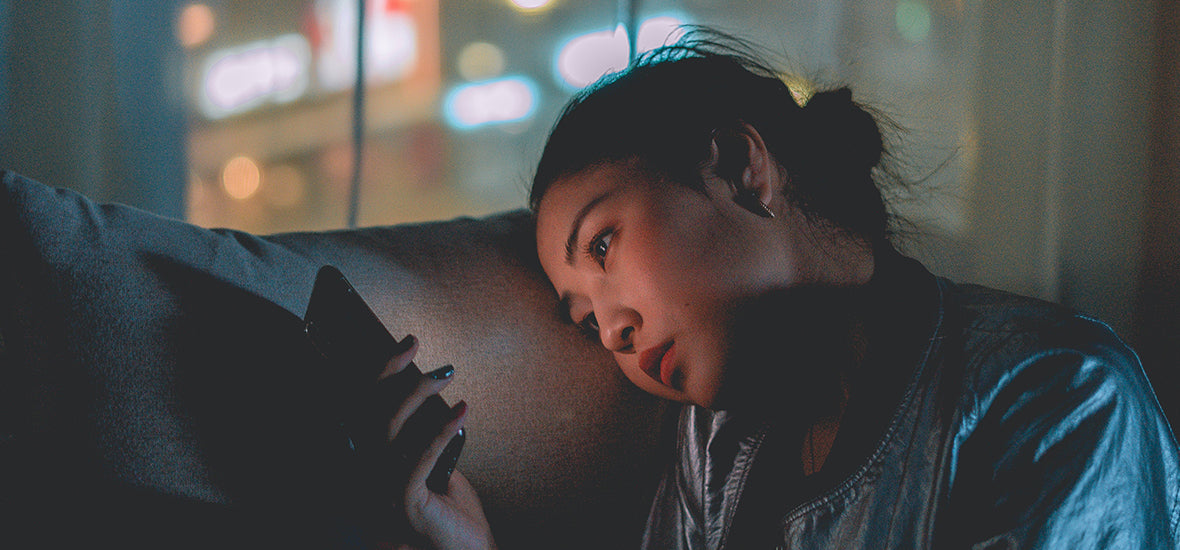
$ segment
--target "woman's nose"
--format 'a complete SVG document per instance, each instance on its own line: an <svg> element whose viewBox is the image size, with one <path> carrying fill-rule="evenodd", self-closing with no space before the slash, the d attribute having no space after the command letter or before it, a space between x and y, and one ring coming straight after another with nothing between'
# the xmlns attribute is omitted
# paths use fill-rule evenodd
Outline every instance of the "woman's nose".
<svg viewBox="0 0 1180 550"><path fill-rule="evenodd" d="M604 346L612 352L635 353L633 339L635 332L641 324L641 319L635 310L627 308L619 308L606 314L598 319L599 323L600 337Z"/></svg>

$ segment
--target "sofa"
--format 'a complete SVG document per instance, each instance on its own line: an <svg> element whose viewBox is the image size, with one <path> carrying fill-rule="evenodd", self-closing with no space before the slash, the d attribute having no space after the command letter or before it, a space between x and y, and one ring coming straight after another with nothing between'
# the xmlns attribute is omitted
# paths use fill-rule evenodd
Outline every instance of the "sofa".
<svg viewBox="0 0 1180 550"><path fill-rule="evenodd" d="M660 436L672 410L627 382L606 352L558 318L556 299L536 261L530 215L523 211L429 223L260 236L229 230L209 230L120 205L95 203L72 191L58 189L3 171L0 207L0 548L55 548L78 545L167 548L349 547L363 540L340 507L347 498L336 445L324 395L337 374L309 358L298 336L317 269L330 263L345 274L397 339L412 333L422 341L417 363L424 370L452 363L458 372L442 397L469 403L467 445L457 465L480 493L496 537L502 548L617 548L636 546L667 442Z"/></svg>

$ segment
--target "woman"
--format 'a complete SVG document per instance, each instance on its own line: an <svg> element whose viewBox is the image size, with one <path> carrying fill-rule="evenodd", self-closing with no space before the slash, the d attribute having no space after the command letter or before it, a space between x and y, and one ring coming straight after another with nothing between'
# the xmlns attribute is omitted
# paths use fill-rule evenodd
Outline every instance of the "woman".
<svg viewBox="0 0 1180 550"><path fill-rule="evenodd" d="M890 245L890 218L874 176L885 153L877 123L844 89L818 93L801 108L783 83L733 39L710 33L691 33L678 44L649 53L623 73L605 79L570 102L549 138L535 176L531 202L537 216L537 254L569 317L612 352L625 375L649 393L685 404L679 418L676 449L652 506L644 541L645 548L1026 548L1175 548L1180 510L1177 446L1135 356L1105 325L1050 304L936 278ZM461 421L461 413L424 456L405 498L410 522L438 548L492 547L491 536L471 487L457 475L447 495L432 495L422 485L427 469ZM418 393L436 393L443 383L427 381ZM391 371L410 360L412 352L396 359Z"/></svg>

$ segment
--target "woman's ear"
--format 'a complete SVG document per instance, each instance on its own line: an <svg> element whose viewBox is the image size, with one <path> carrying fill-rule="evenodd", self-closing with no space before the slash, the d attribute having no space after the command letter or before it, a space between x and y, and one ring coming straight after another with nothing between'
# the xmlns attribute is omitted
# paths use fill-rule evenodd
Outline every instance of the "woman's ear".
<svg viewBox="0 0 1180 550"><path fill-rule="evenodd" d="M744 122L739 122L734 127L716 129L712 137L708 167L719 177L730 184L736 202L744 208L764 217L774 217L770 207L775 196L783 191L777 162L767 149L765 143L755 128Z"/></svg>
<svg viewBox="0 0 1180 550"><path fill-rule="evenodd" d="M743 177L749 162L749 152L748 141L741 132L730 129L719 129L714 131L712 138L710 164L717 176L737 187L743 187Z"/></svg>

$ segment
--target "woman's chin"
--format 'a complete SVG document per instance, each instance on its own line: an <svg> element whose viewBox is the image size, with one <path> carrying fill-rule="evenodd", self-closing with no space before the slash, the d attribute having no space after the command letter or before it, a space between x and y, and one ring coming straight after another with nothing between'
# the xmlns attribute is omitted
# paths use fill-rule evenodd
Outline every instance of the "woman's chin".
<svg viewBox="0 0 1180 550"><path fill-rule="evenodd" d="M687 402L712 410L722 410L726 408L727 400L724 393L720 391L722 385L719 381L712 384L688 385L685 392Z"/></svg>

